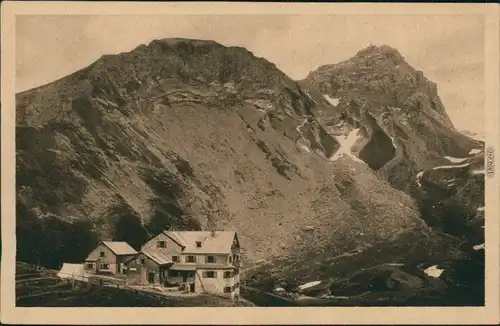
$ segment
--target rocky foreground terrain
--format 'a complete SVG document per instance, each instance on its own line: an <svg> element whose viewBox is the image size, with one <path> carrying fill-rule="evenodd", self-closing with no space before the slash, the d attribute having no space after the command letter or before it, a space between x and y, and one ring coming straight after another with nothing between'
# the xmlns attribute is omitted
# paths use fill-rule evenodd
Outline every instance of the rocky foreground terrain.
<svg viewBox="0 0 500 326"><path fill-rule="evenodd" d="M241 47L227 47L212 41L166 39L139 46L131 52L104 56L91 65L64 78L16 95L17 207L17 259L56 268L62 262L80 262L99 239L125 240L136 248L161 229L236 229L244 249L247 283L270 292L282 287L285 295L298 296L297 286L307 281L322 281L309 289L308 304L484 304L484 182L483 143L456 131L438 96L437 86L408 64L397 50L387 46L365 48L347 61L318 68L301 81L293 81L273 64ZM444 270L439 276L429 276L428 267ZM351 301L340 303L335 297L349 297Z"/></svg>

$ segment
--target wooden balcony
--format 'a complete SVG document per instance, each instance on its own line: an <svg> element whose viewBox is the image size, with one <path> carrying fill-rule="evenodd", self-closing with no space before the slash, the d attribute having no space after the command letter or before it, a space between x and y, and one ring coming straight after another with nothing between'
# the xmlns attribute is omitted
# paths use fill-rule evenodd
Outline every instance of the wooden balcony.
<svg viewBox="0 0 500 326"><path fill-rule="evenodd" d="M179 284L184 283L184 277L180 276L176 276L178 277L167 277L166 279L168 283L173 284ZM190 284L195 283L195 277L187 277L186 280L186 282Z"/></svg>
<svg viewBox="0 0 500 326"><path fill-rule="evenodd" d="M177 276L179 277L167 277L167 282L171 284L179 284L183 282L183 277L181 276Z"/></svg>

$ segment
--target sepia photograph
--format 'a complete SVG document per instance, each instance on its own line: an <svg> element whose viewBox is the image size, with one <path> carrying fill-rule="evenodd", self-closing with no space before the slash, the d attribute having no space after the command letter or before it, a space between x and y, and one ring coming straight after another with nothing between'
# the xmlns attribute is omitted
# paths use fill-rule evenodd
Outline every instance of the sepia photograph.
<svg viewBox="0 0 500 326"><path fill-rule="evenodd" d="M498 69L498 51L489 55L487 5L472 6L478 13L454 10L407 14L335 12L335 4L313 14L275 10L244 12L245 4L224 4L233 11L191 5L185 13L175 8L146 14L127 9L78 11L79 5L66 12L30 11L11 20L12 59L6 59L2 43L2 68L11 65L7 104L2 80L2 131L12 116L11 151L12 176L2 167L2 180L12 178L11 189L2 184L2 193L13 198L2 202L2 224L9 219L9 244L3 236L3 250L12 250L12 262L3 255L2 284L4 288L7 263L15 273L9 280L14 308L172 308L225 307L254 308L425 307L486 308L486 268L492 268L494 296L489 303L498 305L498 257L488 266L486 247L498 255L498 203L487 199L487 188L498 183L493 164L499 129L487 120L498 119L498 93L493 95L487 79L496 69L486 69L488 60ZM8 140L2 134L2 166Z"/></svg>

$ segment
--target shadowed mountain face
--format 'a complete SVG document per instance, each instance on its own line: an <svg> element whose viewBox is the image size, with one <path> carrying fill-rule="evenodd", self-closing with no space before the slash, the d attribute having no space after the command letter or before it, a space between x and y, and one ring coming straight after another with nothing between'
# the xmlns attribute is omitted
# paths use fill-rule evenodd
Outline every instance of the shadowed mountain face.
<svg viewBox="0 0 500 326"><path fill-rule="evenodd" d="M328 277L340 267L347 273L400 258L419 261L460 258L465 254L454 247L458 240L442 236L427 225L430 221L420 212L430 204L417 184L417 173L448 162L443 156L464 156L482 144L458 133L453 127L437 95L436 86L406 64L397 52L387 47L366 49L347 62L319 68L298 84L265 59L256 57L244 48L223 46L215 42L167 38L142 45L128 53L103 57L88 67L55 82L17 95L17 215L18 259L55 266L63 261L81 261L89 248L100 239L125 240L137 249L151 235L169 227L188 230L212 228L237 230L244 248L245 259L250 275L270 261L280 268L275 277L302 279L313 276ZM418 237L419 248L408 249L408 233ZM75 245L81 249L72 255L60 248L70 249ZM453 195L459 200L466 196L464 190Z"/></svg>
<svg viewBox="0 0 500 326"><path fill-rule="evenodd" d="M484 197L485 187L484 172L484 152L480 152L464 159L450 158L454 163L436 167L419 173L417 177L417 184L420 190L415 192L415 196L418 200L422 215L431 227L442 230L449 234L467 239L467 242L476 245L484 244L484 228L485 224L484 217L485 202ZM474 246L469 246L469 251Z"/></svg>

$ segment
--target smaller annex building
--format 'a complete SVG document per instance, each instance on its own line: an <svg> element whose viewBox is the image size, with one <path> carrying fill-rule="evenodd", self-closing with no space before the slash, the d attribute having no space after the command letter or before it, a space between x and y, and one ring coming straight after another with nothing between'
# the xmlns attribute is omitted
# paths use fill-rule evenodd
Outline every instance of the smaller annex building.
<svg viewBox="0 0 500 326"><path fill-rule="evenodd" d="M127 242L117 241L103 241L89 254L85 261L84 266L86 272L97 274L119 274L123 273L126 261L138 254L136 250L130 246Z"/></svg>

